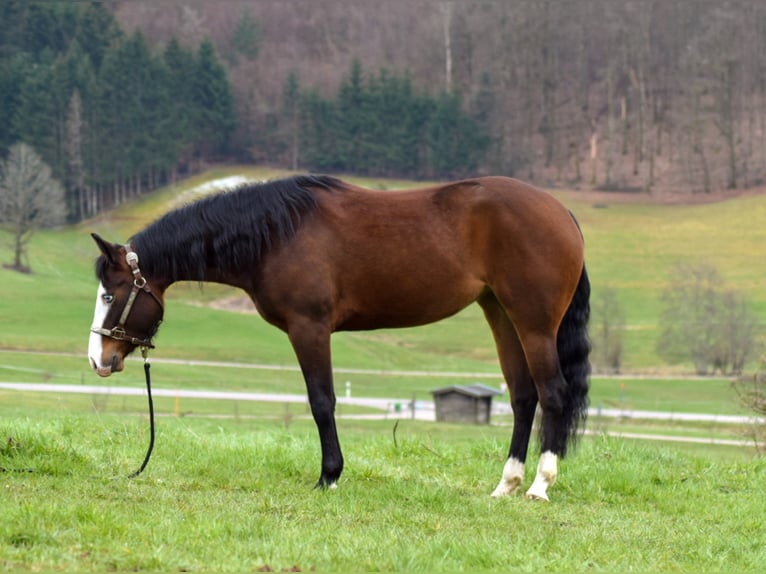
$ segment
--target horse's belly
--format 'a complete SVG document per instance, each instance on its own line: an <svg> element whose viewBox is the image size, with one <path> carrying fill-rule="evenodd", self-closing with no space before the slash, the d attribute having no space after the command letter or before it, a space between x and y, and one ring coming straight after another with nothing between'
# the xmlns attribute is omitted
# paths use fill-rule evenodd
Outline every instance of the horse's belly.
<svg viewBox="0 0 766 574"><path fill-rule="evenodd" d="M433 323L455 314L475 301L485 286L477 282L476 284L452 285L435 284L415 290L393 286L389 291L384 284L365 297L351 297L339 305L339 319L335 330L370 330L382 328L396 328L411 327Z"/></svg>

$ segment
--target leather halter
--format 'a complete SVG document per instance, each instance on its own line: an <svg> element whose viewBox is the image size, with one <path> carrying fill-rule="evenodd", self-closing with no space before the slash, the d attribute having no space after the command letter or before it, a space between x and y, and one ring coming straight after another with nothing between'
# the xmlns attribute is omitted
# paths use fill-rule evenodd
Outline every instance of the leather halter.
<svg viewBox="0 0 766 574"><path fill-rule="evenodd" d="M138 266L138 256L129 244L125 245L126 253L126 261L130 267L134 278L131 292L117 324L110 329L103 328L91 328L91 332L120 341L129 341L132 345L150 349L155 348L151 341L151 337L140 338L129 335L124 328L134 303L139 292L143 291L151 295L164 313L164 306L162 302L152 290L147 281L142 275ZM158 328L162 320L157 323Z"/></svg>

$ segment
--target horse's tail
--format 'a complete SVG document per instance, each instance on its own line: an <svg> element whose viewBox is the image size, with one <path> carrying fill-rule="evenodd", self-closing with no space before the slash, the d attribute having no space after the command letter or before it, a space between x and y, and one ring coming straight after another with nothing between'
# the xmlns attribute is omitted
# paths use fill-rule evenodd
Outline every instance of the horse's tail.
<svg viewBox="0 0 766 574"><path fill-rule="evenodd" d="M590 313L590 281L584 264L576 291L561 323L557 337L557 346L562 374L567 382L566 401L564 408L562 426L567 434L562 457L566 454L566 443L575 444L578 427L584 424L587 417L588 403L589 378L591 370L589 358L591 347L587 329Z"/></svg>

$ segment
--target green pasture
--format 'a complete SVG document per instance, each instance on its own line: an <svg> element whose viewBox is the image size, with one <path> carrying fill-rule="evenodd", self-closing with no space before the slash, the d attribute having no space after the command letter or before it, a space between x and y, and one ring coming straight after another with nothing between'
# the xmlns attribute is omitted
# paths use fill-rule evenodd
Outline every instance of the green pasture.
<svg viewBox="0 0 766 574"><path fill-rule="evenodd" d="M42 419L38 408L12 411L2 405L0 459L3 508L0 520L0 569L28 571L314 571L547 571L596 571L759 572L766 560L766 505L761 503L766 464L748 454L718 456L712 447L703 451L597 436L583 438L575 454L561 463L559 481L551 490L551 504L535 503L516 496L497 500L488 496L499 478L507 447L507 428L433 424L410 421L357 422L340 419L339 428L348 470L336 490L312 491L319 467L319 448L312 422L297 419L291 424L260 419L221 420L172 418L161 419L154 457L146 472L134 480L124 478L140 463L146 432L142 418L51 413Z"/></svg>
<svg viewBox="0 0 766 574"><path fill-rule="evenodd" d="M737 290L746 296L760 322L762 336L766 331L766 240L766 196L741 197L722 202L697 205L614 204L582 202L573 191L559 194L579 218L586 240L586 258L596 299L605 287L614 290L626 315L626 330L624 338L624 366L629 370L662 365L655 348L659 332L658 323L661 307L661 291L667 287L671 269L680 262L712 265L718 269L729 287Z"/></svg>
<svg viewBox="0 0 766 574"><path fill-rule="evenodd" d="M742 197L719 203L689 206L593 202L574 192L553 192L574 211L583 227L594 300L607 288L614 290L626 315L623 366L625 372L691 372L691 365L668 366L656 354L661 291L666 287L672 267L682 260L716 265L730 286L746 294L766 334L766 268L763 247L766 243L766 196ZM284 175L284 171L255 168L229 168L213 171L155 193L79 226L35 234L29 248L32 275L23 275L0 268L0 318L0 348L72 352L83 352L95 296L95 282L91 264L97 252L88 234L93 230L112 240L123 241L166 210L193 197L188 190L210 181L237 174L263 179ZM253 316L215 310L206 306L212 300L238 293L231 289L215 285L179 284L169 290L166 320L159 334L157 356L286 364L295 362L285 336ZM475 305L439 324L412 329L338 334L334 337L334 358L336 366L394 369L497 371L493 342L479 309ZM381 189L417 185L412 182L353 178L363 184ZM10 260L10 251L0 247L0 261Z"/></svg>
<svg viewBox="0 0 766 574"><path fill-rule="evenodd" d="M602 571L759 571L766 560L766 505L761 503L766 467L752 447L663 442L610 437L607 432L709 439L742 439L748 430L739 425L592 416L576 452L562 463L549 505L532 503L519 496L496 501L489 496L500 477L510 438L510 417L499 416L488 426L437 424L412 420L355 420L375 410L339 403L339 429L347 466L338 490L312 491L319 469L319 443L305 403L271 403L156 397L158 444L147 472L134 481L123 478L138 466L148 439L145 397L0 390L0 570L127 571ZM688 206L592 203L576 192L555 191L582 222L594 297L613 288L626 314L624 377L593 376L590 397L592 408L728 415L744 413L727 378L690 378L691 365L668 366L656 355L660 295L677 261L713 263L730 284L747 295L763 326L766 322L766 225L766 196L739 198L716 204ZM85 354L95 295L93 230L119 243L174 205L191 197L189 190L208 181L238 174L265 179L287 173L278 170L226 168L210 172L148 196L82 225L35 234L30 245L31 276L0 268L0 382L145 387L140 358L126 362L126 371L104 381L91 372ZM151 356L155 389L193 389L302 394L305 388L286 336L254 315L216 309L211 303L237 292L217 285L180 284L169 290L165 319ZM427 401L433 387L477 382L501 384L492 339L479 309L474 306L439 324L412 329L335 334L332 346L338 397L350 382L352 396ZM362 184L387 190L416 184L353 178ZM0 231L0 263L10 260L6 232ZM528 483L537 461L531 456Z"/></svg>

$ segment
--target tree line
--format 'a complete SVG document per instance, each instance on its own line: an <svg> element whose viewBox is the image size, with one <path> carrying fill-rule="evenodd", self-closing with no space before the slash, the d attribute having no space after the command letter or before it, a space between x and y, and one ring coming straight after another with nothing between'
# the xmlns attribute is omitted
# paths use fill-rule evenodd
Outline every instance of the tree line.
<svg viewBox="0 0 766 574"><path fill-rule="evenodd" d="M79 220L170 180L195 159L224 153L229 134L235 127L235 111L227 75L210 41L203 41L195 51L184 48L172 38L161 53L151 51L140 31L127 36L103 3L30 3L13 1L2 4L0 35L0 148L4 156L17 141L30 145L51 168L54 178L63 183L69 220Z"/></svg>
<svg viewBox="0 0 766 574"><path fill-rule="evenodd" d="M175 33L192 44L206 33L226 59L241 120L233 137L247 158L288 165L296 148L274 146L285 84L290 74L325 97L334 96L357 58L371 80L382 68L411 79L414 89L459 96L462 109L486 127L489 144L480 154L477 172L513 175L544 185L577 186L656 193L709 193L749 187L766 182L766 4L761 0L423 0L355 1L321 0L183 2L179 0L144 4L121 0L112 4L120 20L143 29L156 44ZM242 38L250 38L251 51L244 57L228 57Z"/></svg>
<svg viewBox="0 0 766 574"><path fill-rule="evenodd" d="M459 97L446 91L434 95L416 90L408 76L398 76L382 69L377 75L365 75L360 62L355 60L333 99L324 97L315 89L299 92L296 75L289 76L285 87L283 132L292 146L290 153L292 168L305 164L316 170L388 176L427 177L454 177L472 173L480 163L490 142L488 131L477 119L464 111Z"/></svg>
<svg viewBox="0 0 766 574"><path fill-rule="evenodd" d="M766 4L758 0L519 0L426 0L348 3L342 0L266 2L223 0L214 3L168 2L55 3L8 0L0 4L0 155L19 140L32 145L65 187L70 220L85 217L133 195L216 161L266 162L296 169L428 178L497 173L521 177L543 185L587 186L613 190L702 193L760 185L766 178Z"/></svg>
<svg viewBox="0 0 766 574"><path fill-rule="evenodd" d="M237 124L237 112L227 71L210 39L202 39L196 49L187 48L174 36L159 50L152 50L140 30L127 35L104 3L29 3L13 0L0 7L0 102L0 149L5 156L13 143L24 142L33 148L51 168L53 176L64 185L69 220L76 221L123 202L130 197L174 180L180 173L192 171L203 162L244 158L243 148L237 149L230 138ZM410 77L381 70L377 75L366 75L359 62L355 61L334 97L325 97L313 88L302 89L295 73L285 81L280 108L269 131L257 137L272 158L287 153L292 167L312 170L417 177L437 177L466 173L476 169L490 141L480 121L464 111L459 96L444 92L434 96L414 87ZM243 21L225 58L252 57L255 51L247 33L248 20Z"/></svg>

